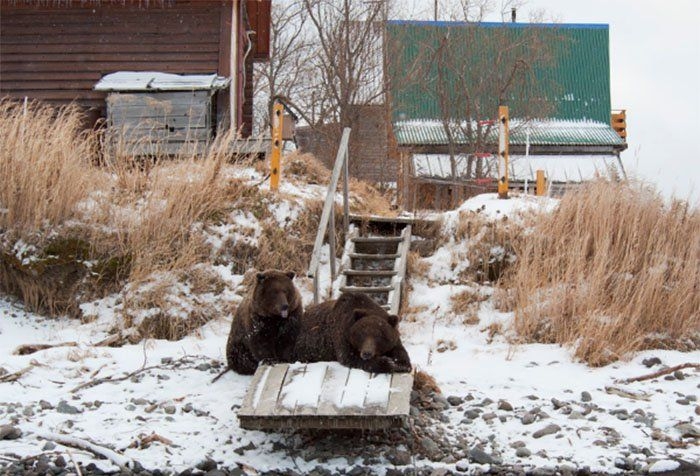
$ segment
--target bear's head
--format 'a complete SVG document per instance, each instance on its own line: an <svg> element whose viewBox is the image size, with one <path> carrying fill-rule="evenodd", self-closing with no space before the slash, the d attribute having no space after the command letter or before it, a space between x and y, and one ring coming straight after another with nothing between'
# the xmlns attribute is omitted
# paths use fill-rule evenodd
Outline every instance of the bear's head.
<svg viewBox="0 0 700 476"><path fill-rule="evenodd" d="M275 270L268 270L256 274L253 295L253 305L256 314L262 316L288 318L292 313L297 311L301 305L301 299L292 281L296 274L290 271L286 272Z"/></svg>
<svg viewBox="0 0 700 476"><path fill-rule="evenodd" d="M348 334L348 339L351 345L359 354L363 360L369 360L386 354L396 347L400 342L400 336L397 327L399 320L398 316L385 313L380 313L374 310L368 309L357 309L353 311L352 322Z"/></svg>

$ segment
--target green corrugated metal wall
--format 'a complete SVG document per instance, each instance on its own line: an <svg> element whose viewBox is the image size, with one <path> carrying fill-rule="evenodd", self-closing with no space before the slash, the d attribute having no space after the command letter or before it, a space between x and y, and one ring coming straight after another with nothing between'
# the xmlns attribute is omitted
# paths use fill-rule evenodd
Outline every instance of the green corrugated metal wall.
<svg viewBox="0 0 700 476"><path fill-rule="evenodd" d="M439 119L443 117L438 93L438 68L442 67L447 101L442 102L450 117L457 119L482 119L495 116L499 101L509 106L511 118L544 117L560 119L587 120L610 123L609 29L607 25L493 23L471 24L444 22L389 22L387 29L387 42L392 103L392 117L394 121L413 119ZM493 88L483 84L502 84L504 73L516 58L533 58L532 47L547 52L548 58L527 66L526 75L528 79L499 99ZM448 59L440 65L437 52L442 44ZM501 67L496 66L500 57ZM538 42L545 46L537 47Z"/></svg>

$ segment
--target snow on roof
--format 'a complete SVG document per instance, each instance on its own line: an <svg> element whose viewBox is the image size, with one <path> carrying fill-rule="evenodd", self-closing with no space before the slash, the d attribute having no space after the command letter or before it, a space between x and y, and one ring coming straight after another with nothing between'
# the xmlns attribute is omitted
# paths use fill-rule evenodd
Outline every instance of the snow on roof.
<svg viewBox="0 0 700 476"><path fill-rule="evenodd" d="M205 75L182 75L149 71L143 72L121 71L106 75L93 87L96 91L184 91L221 89L227 87L230 82L230 78L219 76L215 74Z"/></svg>

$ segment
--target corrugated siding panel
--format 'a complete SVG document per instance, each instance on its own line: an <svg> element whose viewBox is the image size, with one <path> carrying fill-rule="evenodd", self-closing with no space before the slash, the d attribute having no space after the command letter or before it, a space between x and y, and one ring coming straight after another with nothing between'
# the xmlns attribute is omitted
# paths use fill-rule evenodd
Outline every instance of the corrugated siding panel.
<svg viewBox="0 0 700 476"><path fill-rule="evenodd" d="M93 86L103 75L121 70L142 71L146 70L185 74L214 73L219 71L221 1L205 1L195 2L151 2L147 8L142 4L128 3L104 3L97 5L76 2L58 7L15 7L2 2L0 16L0 96L41 99L60 104L77 100L79 104L93 109L93 117L104 114L105 93L93 91Z"/></svg>
<svg viewBox="0 0 700 476"><path fill-rule="evenodd" d="M536 37L547 44L553 56L549 64L534 65L531 79L522 90L502 99L511 109L511 117L528 117L527 110L535 100L544 105L539 108L547 111L546 117L561 119L589 120L609 123L610 109L609 33L607 25L536 25L500 23L479 24L416 22L390 22L387 28L389 74L392 80L392 121L422 118L443 118L437 88L438 73L436 55L441 40L449 42L450 65L444 69L447 95L447 116L461 118L465 116L463 94L471 93L470 102L479 105L480 112L491 111L486 117L495 116L499 100L490 89L475 85L480 81L494 78L495 58L521 41ZM430 64L423 77L416 78L417 65L426 61ZM483 97L473 97L486 91Z"/></svg>

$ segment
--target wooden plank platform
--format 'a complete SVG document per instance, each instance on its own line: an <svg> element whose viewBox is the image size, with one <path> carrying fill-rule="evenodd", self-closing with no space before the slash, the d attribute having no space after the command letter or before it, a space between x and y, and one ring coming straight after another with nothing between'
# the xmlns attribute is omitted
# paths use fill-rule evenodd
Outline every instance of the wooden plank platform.
<svg viewBox="0 0 700 476"><path fill-rule="evenodd" d="M410 373L382 374L371 374L359 369L352 369L335 362L277 364L273 366L259 366L251 382L238 415L240 426L247 429L380 429L405 426L408 419L413 378Z"/></svg>

